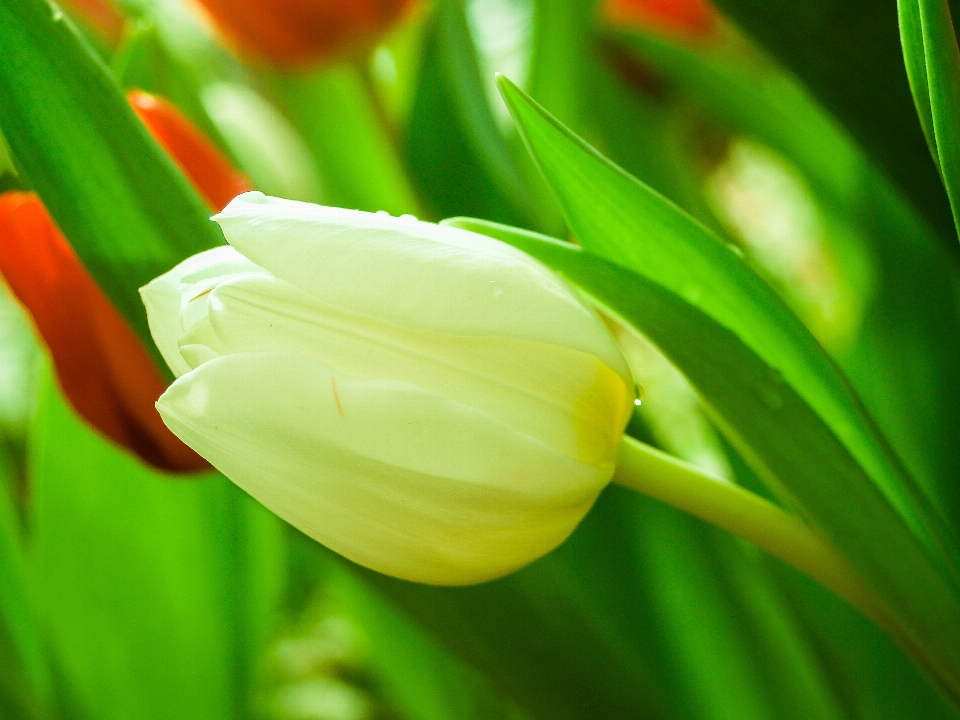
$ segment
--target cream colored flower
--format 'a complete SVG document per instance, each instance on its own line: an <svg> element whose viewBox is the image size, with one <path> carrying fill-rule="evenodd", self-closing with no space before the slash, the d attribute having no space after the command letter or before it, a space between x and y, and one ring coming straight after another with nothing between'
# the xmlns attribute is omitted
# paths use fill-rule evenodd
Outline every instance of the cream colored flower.
<svg viewBox="0 0 960 720"><path fill-rule="evenodd" d="M469 584L502 576L549 552L569 535L611 477L616 450L634 401L629 368L599 318L554 274L520 251L485 236L415 220L311 205L249 193L239 196L216 217L230 245L192 257L141 290L156 343L178 379L158 401L158 410L172 431L247 492L302 531L355 562L398 577L434 584Z"/></svg>

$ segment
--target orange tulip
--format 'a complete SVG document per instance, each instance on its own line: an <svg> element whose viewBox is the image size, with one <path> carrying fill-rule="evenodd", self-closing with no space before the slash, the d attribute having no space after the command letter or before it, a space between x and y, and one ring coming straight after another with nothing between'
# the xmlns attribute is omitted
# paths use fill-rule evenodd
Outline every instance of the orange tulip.
<svg viewBox="0 0 960 720"><path fill-rule="evenodd" d="M252 189L247 179L237 171L218 149L174 106L162 99L142 91L135 90L128 93L127 97L134 110L155 139L168 152L210 207L219 211L237 195Z"/></svg>
<svg viewBox="0 0 960 720"><path fill-rule="evenodd" d="M285 66L302 66L343 56L353 50L368 45L415 4L416 0L195 0L230 43L244 55Z"/></svg>
<svg viewBox="0 0 960 720"><path fill-rule="evenodd" d="M139 338L89 274L36 195L23 192L8 192L0 197L0 270L13 292L30 313L51 354L61 389L76 411L105 436L140 456L145 462L167 471L191 471L208 467L207 463L176 438L165 426L153 405L166 388L164 378ZM209 142L171 104L141 92L133 92L129 98L139 116L215 211L220 210L236 194L250 189L249 184Z"/></svg>
<svg viewBox="0 0 960 720"><path fill-rule="evenodd" d="M604 7L604 17L616 24L652 29L691 39L701 39L711 34L715 28L717 20L716 12L708 0L606 0Z"/></svg>
<svg viewBox="0 0 960 720"><path fill-rule="evenodd" d="M110 0L61 0L63 5L101 34L112 43L117 43L121 38L124 26L124 18Z"/></svg>

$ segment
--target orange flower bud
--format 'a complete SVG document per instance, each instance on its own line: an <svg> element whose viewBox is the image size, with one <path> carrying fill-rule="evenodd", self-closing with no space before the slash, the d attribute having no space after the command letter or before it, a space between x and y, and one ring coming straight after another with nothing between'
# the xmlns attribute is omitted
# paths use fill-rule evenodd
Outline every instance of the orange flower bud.
<svg viewBox="0 0 960 720"><path fill-rule="evenodd" d="M62 0L62 4L111 42L116 44L120 40L124 26L124 18L110 0Z"/></svg>
<svg viewBox="0 0 960 720"><path fill-rule="evenodd" d="M237 195L252 189L247 179L237 171L218 149L172 104L160 98L139 90L128 92L127 98L137 115L160 145L167 151L211 208L218 211L224 207Z"/></svg>
<svg viewBox="0 0 960 720"><path fill-rule="evenodd" d="M281 65L301 66L342 56L371 42L415 4L415 0L196 0L214 24L242 54Z"/></svg>
<svg viewBox="0 0 960 720"><path fill-rule="evenodd" d="M604 5L604 17L616 24L657 30L691 39L702 39L712 33L716 26L717 16L716 12L708 0L607 0Z"/></svg>
<svg viewBox="0 0 960 720"><path fill-rule="evenodd" d="M103 434L139 455L145 461L164 470L186 471L207 467L205 462L167 430L153 405L167 385L143 344L89 275L37 196L31 193L9 192L0 197L0 269L12 291L28 309L51 354L62 390L78 413Z"/></svg>
<svg viewBox="0 0 960 720"><path fill-rule="evenodd" d="M74 409L100 432L161 470L188 471L208 468L208 464L167 429L153 405L166 388L165 380L139 338L89 274L36 195L22 192L8 192L0 197L0 270L13 292L30 313L51 354L61 388ZM128 97L136 113L213 209L220 210L236 195L250 189L249 183L183 115L167 102L137 90Z"/></svg>

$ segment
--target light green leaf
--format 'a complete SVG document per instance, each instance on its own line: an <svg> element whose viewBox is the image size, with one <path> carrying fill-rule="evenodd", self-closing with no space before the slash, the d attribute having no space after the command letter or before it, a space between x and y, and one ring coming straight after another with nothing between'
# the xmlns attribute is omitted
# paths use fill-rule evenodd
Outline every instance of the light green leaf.
<svg viewBox="0 0 960 720"><path fill-rule="evenodd" d="M397 142L368 85L357 68L347 64L336 64L308 74L264 74L264 78L273 91L278 104L297 129L311 151L321 176L321 194L325 204L370 211L385 210L393 214L420 213L419 202L408 180L398 151Z"/></svg>
<svg viewBox="0 0 960 720"><path fill-rule="evenodd" d="M81 423L58 394L48 373L44 381L31 442L32 540L31 570L37 582L38 606L67 692L83 716L97 720L187 720L243 716L250 691L250 675L274 626L283 582L284 547L281 522L216 473L186 482L152 471L106 442Z"/></svg>
<svg viewBox="0 0 960 720"><path fill-rule="evenodd" d="M49 715L53 688L36 614L34 589L30 583L25 556L25 537L11 495L11 478L5 477L5 463L0 465L0 715L17 720L38 720Z"/></svg>

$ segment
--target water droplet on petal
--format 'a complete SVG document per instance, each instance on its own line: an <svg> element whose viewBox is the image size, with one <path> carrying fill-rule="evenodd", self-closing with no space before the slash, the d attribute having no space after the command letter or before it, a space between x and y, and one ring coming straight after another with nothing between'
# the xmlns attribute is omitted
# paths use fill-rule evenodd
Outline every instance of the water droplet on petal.
<svg viewBox="0 0 960 720"><path fill-rule="evenodd" d="M490 286L492 295L494 298L498 298L503 294L503 289L499 282L495 280L490 281Z"/></svg>
<svg viewBox="0 0 960 720"><path fill-rule="evenodd" d="M634 402L635 406L641 406L645 397L646 390L644 386L639 383L635 385L635 398Z"/></svg>

